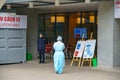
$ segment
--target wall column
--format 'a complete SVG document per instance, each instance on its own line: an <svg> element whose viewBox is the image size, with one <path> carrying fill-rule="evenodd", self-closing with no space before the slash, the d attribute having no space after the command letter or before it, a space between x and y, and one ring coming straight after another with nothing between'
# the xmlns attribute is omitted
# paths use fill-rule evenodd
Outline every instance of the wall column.
<svg viewBox="0 0 120 80"><path fill-rule="evenodd" d="M27 50L26 48L27 52L31 52L33 57L33 59L37 59L38 53L37 49L37 45L38 31L38 15L36 11L38 10L35 11L34 9L17 9L17 14L21 14L22 16L22 14L27 15L27 20L28 18L27 23L28 21L27 26L27 37L26 41L27 39L26 44Z"/></svg>
<svg viewBox="0 0 120 80"><path fill-rule="evenodd" d="M99 3L98 12L98 39L97 43L98 41L97 49L98 65L98 67L113 67L113 40L114 36L113 32L114 26L114 2L112 1L103 1Z"/></svg>

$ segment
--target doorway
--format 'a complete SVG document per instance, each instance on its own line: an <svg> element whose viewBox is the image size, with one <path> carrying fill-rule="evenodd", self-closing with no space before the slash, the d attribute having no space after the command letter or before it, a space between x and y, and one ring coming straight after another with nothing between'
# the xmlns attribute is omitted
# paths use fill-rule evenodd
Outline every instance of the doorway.
<svg viewBox="0 0 120 80"><path fill-rule="evenodd" d="M81 39L82 38L75 38L74 33L74 29L77 28L86 28L87 33L87 37L85 38L86 40L90 38L90 33L93 32L93 36L92 38L97 40L97 12L95 11L90 11L88 12L82 12L66 13L62 13L46 14L41 14L40 13L38 22L39 24L38 29L38 33L43 32L48 41L53 43L54 42L55 42L58 35L61 35L63 38L63 42L66 44L71 44L71 53L73 53L76 45L77 41ZM95 53L97 53L97 50L95 50Z"/></svg>

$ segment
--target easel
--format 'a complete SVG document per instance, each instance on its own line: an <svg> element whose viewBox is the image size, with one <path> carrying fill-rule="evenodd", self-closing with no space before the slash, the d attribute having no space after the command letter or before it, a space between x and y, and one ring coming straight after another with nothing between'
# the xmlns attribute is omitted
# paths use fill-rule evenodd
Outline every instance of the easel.
<svg viewBox="0 0 120 80"><path fill-rule="evenodd" d="M92 58L83 58L81 65L82 67L84 63L85 62L89 62L89 66L91 67L92 62ZM93 36L93 32L91 32L90 37L89 41L90 40L92 40Z"/></svg>
<svg viewBox="0 0 120 80"><path fill-rule="evenodd" d="M81 59L81 57L73 57L71 64L72 67L74 61L77 62L78 62L78 67L80 67ZM84 41L84 38L85 34L83 34L82 37L82 41Z"/></svg>

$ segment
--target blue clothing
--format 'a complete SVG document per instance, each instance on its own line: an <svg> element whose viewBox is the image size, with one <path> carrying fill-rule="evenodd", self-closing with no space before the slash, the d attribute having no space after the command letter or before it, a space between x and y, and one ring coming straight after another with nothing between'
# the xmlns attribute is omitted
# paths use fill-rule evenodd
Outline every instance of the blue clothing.
<svg viewBox="0 0 120 80"><path fill-rule="evenodd" d="M38 38L37 43L37 45L38 51L43 50L45 50L45 46L46 42L44 38Z"/></svg>
<svg viewBox="0 0 120 80"><path fill-rule="evenodd" d="M45 63L45 48L46 42L45 38L38 38L37 42L37 46L39 53L39 59L40 59L39 63Z"/></svg>
<svg viewBox="0 0 120 80"><path fill-rule="evenodd" d="M54 65L55 71L59 74L61 74L65 65L65 58L63 50L65 49L65 46L63 42L59 41L58 41L54 43L53 47L55 51L54 56Z"/></svg>
<svg viewBox="0 0 120 80"><path fill-rule="evenodd" d="M40 50L39 53L39 63L45 63L45 50Z"/></svg>

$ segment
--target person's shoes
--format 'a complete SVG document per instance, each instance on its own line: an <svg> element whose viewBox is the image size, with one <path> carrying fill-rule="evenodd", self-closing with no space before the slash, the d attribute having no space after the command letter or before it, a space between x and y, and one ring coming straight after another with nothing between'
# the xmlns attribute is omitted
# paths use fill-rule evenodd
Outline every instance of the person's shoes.
<svg viewBox="0 0 120 80"><path fill-rule="evenodd" d="M63 74L61 73L57 71L56 70L56 74Z"/></svg>
<svg viewBox="0 0 120 80"><path fill-rule="evenodd" d="M40 64L43 62L39 61L39 65Z"/></svg>
<svg viewBox="0 0 120 80"><path fill-rule="evenodd" d="M57 74L59 74L57 70L56 73Z"/></svg>

